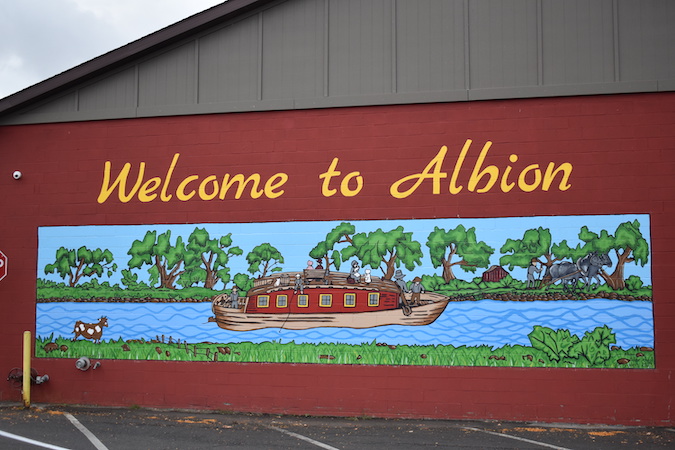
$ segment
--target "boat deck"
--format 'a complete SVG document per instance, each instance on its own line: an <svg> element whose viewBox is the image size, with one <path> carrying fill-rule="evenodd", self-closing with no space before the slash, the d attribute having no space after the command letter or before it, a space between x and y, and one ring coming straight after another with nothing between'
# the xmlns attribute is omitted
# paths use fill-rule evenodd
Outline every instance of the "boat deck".
<svg viewBox="0 0 675 450"><path fill-rule="evenodd" d="M341 272L330 272L326 277L325 270L313 269L300 272L286 272L277 276L270 276L258 279L254 281L254 286L249 292L249 296L294 288L296 277L299 274L303 280L303 289L334 288L368 290L384 292L399 292L398 288L395 283L389 280L385 280L379 277L371 276L371 281L368 283L363 282L355 283L351 283L347 280L349 274Z"/></svg>

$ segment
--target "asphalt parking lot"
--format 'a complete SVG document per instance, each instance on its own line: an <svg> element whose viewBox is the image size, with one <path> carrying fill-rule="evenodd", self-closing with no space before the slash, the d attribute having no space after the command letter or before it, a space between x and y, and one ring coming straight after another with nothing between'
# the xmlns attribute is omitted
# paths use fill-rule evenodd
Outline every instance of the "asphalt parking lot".
<svg viewBox="0 0 675 450"><path fill-rule="evenodd" d="M201 449L224 448L251 449L383 449L389 450L419 448L478 449L556 449L675 448L675 429L663 428L558 425L472 421L396 420L361 418L326 418L205 412L49 406L36 406L26 409L13 405L0 405L0 449L32 449L41 448L82 450L151 449Z"/></svg>

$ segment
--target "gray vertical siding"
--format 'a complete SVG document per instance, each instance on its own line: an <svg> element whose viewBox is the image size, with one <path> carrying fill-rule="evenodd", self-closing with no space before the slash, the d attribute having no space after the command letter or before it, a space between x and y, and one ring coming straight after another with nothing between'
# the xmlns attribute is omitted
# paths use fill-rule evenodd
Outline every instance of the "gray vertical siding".
<svg viewBox="0 0 675 450"><path fill-rule="evenodd" d="M468 87L465 75L465 59L467 55L465 51L466 11L465 1L427 0L399 1L396 5L396 68L397 92L406 93L433 91L450 91L463 90Z"/></svg>
<svg viewBox="0 0 675 450"><path fill-rule="evenodd" d="M192 37L71 90L5 119L3 123L18 123L256 110L464 100L667 90L675 87L675 0L280 0Z"/></svg>
<svg viewBox="0 0 675 450"><path fill-rule="evenodd" d="M263 99L287 99L323 96L324 72L324 42L325 18L323 1L314 0L299 0L283 3L262 13L262 75L261 86Z"/></svg>

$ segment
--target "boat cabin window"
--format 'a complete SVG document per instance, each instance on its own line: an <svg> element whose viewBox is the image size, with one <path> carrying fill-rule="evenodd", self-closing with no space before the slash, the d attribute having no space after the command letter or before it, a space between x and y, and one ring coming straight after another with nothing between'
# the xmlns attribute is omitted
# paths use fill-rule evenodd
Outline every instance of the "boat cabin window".
<svg viewBox="0 0 675 450"><path fill-rule="evenodd" d="M319 306L322 307L331 307L332 305L332 295L330 294L322 294L320 295Z"/></svg>
<svg viewBox="0 0 675 450"><path fill-rule="evenodd" d="M297 301L298 307L308 307L309 305L309 296L305 294L300 294L302 295L298 295L298 297Z"/></svg>
<svg viewBox="0 0 675 450"><path fill-rule="evenodd" d="M276 306L279 308L284 308L288 306L288 296L286 295L278 295L276 299Z"/></svg>
<svg viewBox="0 0 675 450"><path fill-rule="evenodd" d="M269 307L269 302L270 298L269 295L259 295L257 298L257 306L261 308L264 308Z"/></svg>
<svg viewBox="0 0 675 450"><path fill-rule="evenodd" d="M379 306L379 300L380 294L378 293L369 293L368 298L368 306L374 307Z"/></svg>
<svg viewBox="0 0 675 450"><path fill-rule="evenodd" d="M347 307L355 307L356 305L356 294L354 293L346 293L344 297L344 306Z"/></svg>

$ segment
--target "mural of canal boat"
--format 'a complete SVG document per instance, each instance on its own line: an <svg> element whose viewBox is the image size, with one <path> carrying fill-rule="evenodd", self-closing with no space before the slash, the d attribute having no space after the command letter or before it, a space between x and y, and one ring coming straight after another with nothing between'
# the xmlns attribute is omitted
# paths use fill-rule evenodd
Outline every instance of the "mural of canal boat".
<svg viewBox="0 0 675 450"><path fill-rule="evenodd" d="M328 273L323 270L309 269L302 272L287 272L257 279L245 297L233 304L231 296L225 293L214 297L212 309L219 327L233 331L248 331L266 328L281 328L293 330L302 330L320 327L340 327L361 329L389 325L404 325L417 326L430 324L436 320L446 308L450 298L437 293L420 293L420 299L413 304L410 293L403 293L394 282L374 276L367 280L354 281L347 273Z"/></svg>

